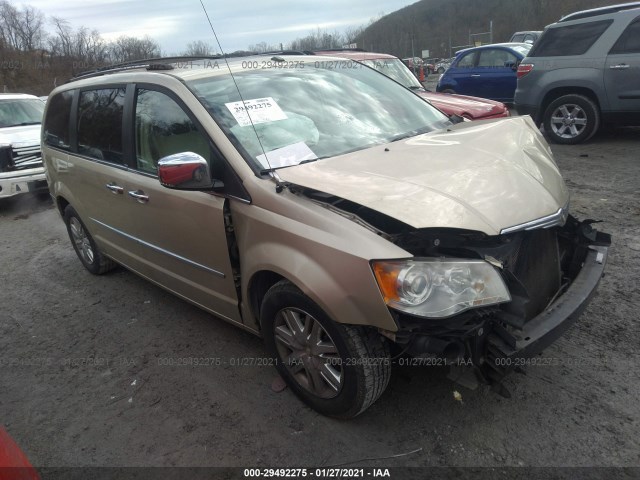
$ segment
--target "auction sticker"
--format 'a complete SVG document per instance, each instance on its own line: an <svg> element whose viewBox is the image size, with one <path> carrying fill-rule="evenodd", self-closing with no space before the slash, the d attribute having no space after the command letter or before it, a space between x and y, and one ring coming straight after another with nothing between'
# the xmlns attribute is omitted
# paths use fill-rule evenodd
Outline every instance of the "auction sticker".
<svg viewBox="0 0 640 480"><path fill-rule="evenodd" d="M299 142L294 144L270 151L265 154L257 156L257 159L264 168L277 168L296 165L304 161L317 159L317 157L313 151L303 142Z"/></svg>
<svg viewBox="0 0 640 480"><path fill-rule="evenodd" d="M247 126L263 123L287 119L286 115L272 97L264 97L266 98L252 99L243 101L226 103L225 105L232 114L240 126Z"/></svg>

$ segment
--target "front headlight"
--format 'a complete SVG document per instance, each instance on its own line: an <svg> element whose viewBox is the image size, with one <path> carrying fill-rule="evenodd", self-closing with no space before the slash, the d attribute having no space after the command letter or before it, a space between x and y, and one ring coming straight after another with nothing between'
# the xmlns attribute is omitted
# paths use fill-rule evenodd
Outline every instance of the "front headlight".
<svg viewBox="0 0 640 480"><path fill-rule="evenodd" d="M432 318L441 318L450 316L472 308L506 302L512 299L501 276L492 265L482 260L458 260L425 258L424 259L389 261L372 261L372 267L379 287L387 305L395 309L415 315Z"/></svg>

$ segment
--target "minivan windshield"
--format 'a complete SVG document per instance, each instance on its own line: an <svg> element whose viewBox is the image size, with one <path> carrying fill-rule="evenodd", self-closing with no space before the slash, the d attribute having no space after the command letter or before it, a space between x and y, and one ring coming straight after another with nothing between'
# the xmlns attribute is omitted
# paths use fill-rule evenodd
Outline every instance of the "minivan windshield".
<svg viewBox="0 0 640 480"><path fill-rule="evenodd" d="M225 73L202 76L186 82L248 162L256 169L279 168L336 156L443 128L449 124L448 118L419 97L395 82L360 63L348 60L320 60L312 62L298 63L289 68L240 68L235 64L233 77ZM246 61L241 63L246 66L263 63L261 58L260 62Z"/></svg>
<svg viewBox="0 0 640 480"><path fill-rule="evenodd" d="M0 128L29 125L34 125L41 124L45 105L40 99L0 99Z"/></svg>

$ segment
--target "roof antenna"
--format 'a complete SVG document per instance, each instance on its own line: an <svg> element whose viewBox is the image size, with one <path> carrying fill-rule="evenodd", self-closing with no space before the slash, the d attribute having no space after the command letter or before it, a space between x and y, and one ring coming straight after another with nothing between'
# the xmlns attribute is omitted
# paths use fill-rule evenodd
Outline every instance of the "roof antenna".
<svg viewBox="0 0 640 480"><path fill-rule="evenodd" d="M278 175L271 166L264 148L252 119L249 111L245 109L246 112L259 144L269 168L266 171L270 173L276 182L276 192L281 193L285 186L280 180ZM228 62L227 57L222 48L207 11L202 0L200 2L213 34L232 79L237 90L244 107L246 108L245 102L234 76Z"/></svg>

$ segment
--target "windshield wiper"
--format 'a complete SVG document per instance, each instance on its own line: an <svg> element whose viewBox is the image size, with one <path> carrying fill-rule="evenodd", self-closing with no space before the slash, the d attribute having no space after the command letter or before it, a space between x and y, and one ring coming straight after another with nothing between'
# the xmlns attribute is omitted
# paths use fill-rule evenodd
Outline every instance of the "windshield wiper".
<svg viewBox="0 0 640 480"><path fill-rule="evenodd" d="M35 125L39 125L42 123L39 121L35 122L24 122L17 124L11 125L14 126L24 126Z"/></svg>
<svg viewBox="0 0 640 480"><path fill-rule="evenodd" d="M318 157L320 158L307 159L303 160L297 164L285 165L278 167L274 167L266 169L263 169L259 172L262 174L266 174L283 168L287 168L304 164L314 162L316 161L328 157Z"/></svg>
<svg viewBox="0 0 640 480"><path fill-rule="evenodd" d="M389 141L389 143L395 142L409 138L426 133L430 132L432 129L429 127L423 127L423 128L412 131L392 137Z"/></svg>

